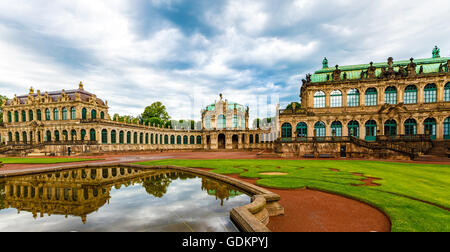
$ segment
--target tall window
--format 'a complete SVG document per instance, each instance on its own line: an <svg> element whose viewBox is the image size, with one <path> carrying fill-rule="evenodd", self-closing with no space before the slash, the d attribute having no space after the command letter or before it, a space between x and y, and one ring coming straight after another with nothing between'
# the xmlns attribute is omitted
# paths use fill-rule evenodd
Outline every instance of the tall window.
<svg viewBox="0 0 450 252"><path fill-rule="evenodd" d="M67 108L64 107L62 110L62 120L67 120L68 118L67 111L68 113Z"/></svg>
<svg viewBox="0 0 450 252"><path fill-rule="evenodd" d="M307 124L303 122L301 122L297 124L296 128L297 132L297 136L300 137L307 137Z"/></svg>
<svg viewBox="0 0 450 252"><path fill-rule="evenodd" d="M233 128L237 128L238 126L238 117L235 113L235 115L233 115L232 122Z"/></svg>
<svg viewBox="0 0 450 252"><path fill-rule="evenodd" d="M206 116L205 119L205 127L206 129L210 129L211 127L211 117L210 116Z"/></svg>
<svg viewBox="0 0 450 252"><path fill-rule="evenodd" d="M92 109L94 110L91 110L91 119L96 119L97 118L97 114L96 110Z"/></svg>
<svg viewBox="0 0 450 252"><path fill-rule="evenodd" d="M377 104L377 92L376 88L368 88L365 93L365 105L368 106L376 106Z"/></svg>
<svg viewBox="0 0 450 252"><path fill-rule="evenodd" d="M82 118L83 120L87 119L87 109L86 108L82 108Z"/></svg>
<svg viewBox="0 0 450 252"><path fill-rule="evenodd" d="M180 145L181 143L181 136L177 136L177 144Z"/></svg>
<svg viewBox="0 0 450 252"><path fill-rule="evenodd" d="M195 144L195 137L194 136L190 136L190 144Z"/></svg>
<svg viewBox="0 0 450 252"><path fill-rule="evenodd" d="M405 131L405 135L416 135L417 133L417 124L415 120L413 119L409 119L404 122Z"/></svg>
<svg viewBox="0 0 450 252"><path fill-rule="evenodd" d="M359 91L356 89L352 89L348 91L347 100L348 106L351 107L355 107L359 106L360 102L360 98L359 100L360 95Z"/></svg>
<svg viewBox="0 0 450 252"><path fill-rule="evenodd" d="M26 111L24 110L23 109L21 113L22 117L22 122L26 122Z"/></svg>
<svg viewBox="0 0 450 252"><path fill-rule="evenodd" d="M202 140L201 136L197 136L197 137L196 141L197 139L196 144L201 144L202 143L201 139Z"/></svg>
<svg viewBox="0 0 450 252"><path fill-rule="evenodd" d="M103 129L101 133L102 137L101 135L102 140L102 144L107 144L107 138L108 140L107 131L106 129Z"/></svg>
<svg viewBox="0 0 450 252"><path fill-rule="evenodd" d="M116 130L112 130L111 133L111 144L116 144Z"/></svg>
<svg viewBox="0 0 450 252"><path fill-rule="evenodd" d="M397 135L397 124L395 120L389 120L385 122L384 129L384 134L387 136L393 136Z"/></svg>
<svg viewBox="0 0 450 252"><path fill-rule="evenodd" d="M397 104L397 91L395 87L391 86L392 87L387 87L385 90L385 103L388 104Z"/></svg>
<svg viewBox="0 0 450 252"><path fill-rule="evenodd" d="M324 108L326 104L325 100L326 98L326 96L324 92L323 91L319 91L314 94L314 108Z"/></svg>
<svg viewBox="0 0 450 252"><path fill-rule="evenodd" d="M292 136L292 127L290 123L285 123L282 125L281 132L281 137L284 138L291 138Z"/></svg>
<svg viewBox="0 0 450 252"><path fill-rule="evenodd" d="M414 85L410 85L405 88L405 92L404 103L407 104L416 104L417 102L417 87Z"/></svg>
<svg viewBox="0 0 450 252"><path fill-rule="evenodd" d="M75 120L76 118L76 111L75 107L71 107L71 120Z"/></svg>
<svg viewBox="0 0 450 252"><path fill-rule="evenodd" d="M217 124L217 128L220 129L224 129L225 127L225 116L223 115L219 115L218 117Z"/></svg>
<svg viewBox="0 0 450 252"><path fill-rule="evenodd" d="M19 115L18 111L15 111L14 114L14 118L15 122L19 122Z"/></svg>
<svg viewBox="0 0 450 252"><path fill-rule="evenodd" d="M444 88L444 100L445 102L449 102L450 100L450 82L446 84Z"/></svg>
<svg viewBox="0 0 450 252"><path fill-rule="evenodd" d="M63 136L63 141L67 141L68 139L68 134L67 130L63 130L62 134Z"/></svg>
<svg viewBox="0 0 450 252"><path fill-rule="evenodd" d="M34 115L33 110L29 110L29 121L33 121L34 119Z"/></svg>
<svg viewBox="0 0 450 252"><path fill-rule="evenodd" d="M359 123L356 121L350 121L347 126L348 126L348 136L352 136L358 138L359 136Z"/></svg>
<svg viewBox="0 0 450 252"><path fill-rule="evenodd" d="M10 111L8 111L8 122L11 123L12 123L12 115Z"/></svg>
<svg viewBox="0 0 450 252"><path fill-rule="evenodd" d="M342 107L342 95L341 91L337 90L331 92L330 103L331 107Z"/></svg>
<svg viewBox="0 0 450 252"><path fill-rule="evenodd" d="M60 141L59 131L57 129L54 133L55 140L56 142Z"/></svg>
<svg viewBox="0 0 450 252"><path fill-rule="evenodd" d="M90 132L90 141L96 141L96 134L95 129L91 129Z"/></svg>
<svg viewBox="0 0 450 252"><path fill-rule="evenodd" d="M53 112L54 112L54 120L59 120L59 111L56 107Z"/></svg>
<svg viewBox="0 0 450 252"><path fill-rule="evenodd" d="M72 141L76 140L77 136L77 134L76 130L72 130L71 133L71 139Z"/></svg>
<svg viewBox="0 0 450 252"><path fill-rule="evenodd" d="M131 144L131 132L127 132L127 144Z"/></svg>
<svg viewBox="0 0 450 252"><path fill-rule="evenodd" d="M437 101L437 89L435 84L429 84L425 86L424 93L424 102L427 103L433 103Z"/></svg>
<svg viewBox="0 0 450 252"><path fill-rule="evenodd" d="M341 122L337 121L334 121L331 125L331 131L332 135L337 136L338 137L342 136L342 126Z"/></svg>
<svg viewBox="0 0 450 252"><path fill-rule="evenodd" d="M39 108L36 112L36 116L38 121L41 121L42 119L41 111Z"/></svg>
<svg viewBox="0 0 450 252"><path fill-rule="evenodd" d="M375 121L373 120L368 120L365 125L366 129L366 135L365 140L368 141L375 141L376 139L376 135L377 125Z"/></svg>
<svg viewBox="0 0 450 252"><path fill-rule="evenodd" d="M186 144L184 145L188 144L188 137L187 136L183 136L183 144Z"/></svg>
<svg viewBox="0 0 450 252"><path fill-rule="evenodd" d="M138 140L137 133L136 131L133 135L133 143L136 144L138 143Z"/></svg>
<svg viewBox="0 0 450 252"><path fill-rule="evenodd" d="M324 137L326 136L325 125L323 122L317 122L314 127L315 133L316 131L316 136L319 137Z"/></svg>
<svg viewBox="0 0 450 252"><path fill-rule="evenodd" d="M100 112L100 119L105 119L105 114L102 110L102 112Z"/></svg>
<svg viewBox="0 0 450 252"><path fill-rule="evenodd" d="M82 129L80 133L81 140L84 141L86 138L86 130L84 129Z"/></svg>
<svg viewBox="0 0 450 252"><path fill-rule="evenodd" d="M431 136L431 139L436 139L436 120L433 118L427 118L424 122L424 134Z"/></svg>
<svg viewBox="0 0 450 252"><path fill-rule="evenodd" d="M51 114L49 113L51 113L49 109L46 109L45 112L45 118L47 121L51 120Z"/></svg>
<svg viewBox="0 0 450 252"><path fill-rule="evenodd" d="M175 137L176 136L172 135L170 137L170 143L171 145L175 144Z"/></svg>
<svg viewBox="0 0 450 252"><path fill-rule="evenodd" d="M51 131L48 130L46 133L46 141L49 142L51 141Z"/></svg>
<svg viewBox="0 0 450 252"><path fill-rule="evenodd" d="M450 139L450 117L449 117L445 119L444 122L444 139L448 139L446 140Z"/></svg>
<svg viewBox="0 0 450 252"><path fill-rule="evenodd" d="M124 131L120 131L119 134L119 142L120 144L124 144ZM153 138L153 133L152 136Z"/></svg>
<svg viewBox="0 0 450 252"><path fill-rule="evenodd" d="M168 135L165 135L164 138L164 144L168 145L167 144L169 143L168 139Z"/></svg>

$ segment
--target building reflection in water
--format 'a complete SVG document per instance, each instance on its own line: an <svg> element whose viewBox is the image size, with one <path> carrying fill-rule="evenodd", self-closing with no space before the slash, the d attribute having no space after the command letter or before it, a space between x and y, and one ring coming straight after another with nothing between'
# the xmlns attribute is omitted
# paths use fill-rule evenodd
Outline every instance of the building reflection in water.
<svg viewBox="0 0 450 252"><path fill-rule="evenodd" d="M95 212L105 204L109 204L111 188L119 189L123 186L127 187L136 184L142 184L146 192L156 198L162 198L173 180L185 180L199 177L193 174L161 169L147 170L113 167L109 168L89 168L14 177L0 180L0 209L15 208L19 212L24 211L32 213L35 219L39 216L43 218L44 214L53 215L76 216L81 218L82 222L86 223L88 215ZM223 204L225 199L242 194L235 188L225 183L202 177L202 190L213 196Z"/></svg>

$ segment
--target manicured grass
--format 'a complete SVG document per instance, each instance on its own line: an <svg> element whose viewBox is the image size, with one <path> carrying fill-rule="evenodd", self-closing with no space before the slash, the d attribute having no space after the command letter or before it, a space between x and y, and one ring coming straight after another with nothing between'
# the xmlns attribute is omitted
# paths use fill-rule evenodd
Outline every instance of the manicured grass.
<svg viewBox="0 0 450 252"><path fill-rule="evenodd" d="M373 205L385 212L390 218L392 222L392 231L397 232L420 231L450 231L450 165L440 165L405 163L370 161L302 160L161 160L138 163L146 165L171 165L202 168L211 168L213 172L224 174L238 174L242 177L249 178L258 178L256 184L271 188L287 189L298 188L308 188L331 192L353 198ZM354 184L365 184L360 181L362 177L353 175L352 173L362 173L367 177L374 177L382 179L373 181L381 185L376 187L360 186L354 186ZM265 172L280 172L289 174L284 176L270 175L260 175ZM338 168L339 172L329 170ZM298 203L301 208L301 202Z"/></svg>
<svg viewBox="0 0 450 252"><path fill-rule="evenodd" d="M100 160L98 159L77 158L0 158L0 162L2 162L5 164L48 164L67 163L76 162L89 161Z"/></svg>

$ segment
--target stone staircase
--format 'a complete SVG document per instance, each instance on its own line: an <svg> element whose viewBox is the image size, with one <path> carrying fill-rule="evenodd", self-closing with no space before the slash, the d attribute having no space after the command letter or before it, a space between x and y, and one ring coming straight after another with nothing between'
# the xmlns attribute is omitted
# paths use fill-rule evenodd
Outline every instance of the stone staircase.
<svg viewBox="0 0 450 252"><path fill-rule="evenodd" d="M435 141L437 142L433 142L433 147L427 152L423 155L421 155L415 160L422 161L443 161L450 162L450 141Z"/></svg>

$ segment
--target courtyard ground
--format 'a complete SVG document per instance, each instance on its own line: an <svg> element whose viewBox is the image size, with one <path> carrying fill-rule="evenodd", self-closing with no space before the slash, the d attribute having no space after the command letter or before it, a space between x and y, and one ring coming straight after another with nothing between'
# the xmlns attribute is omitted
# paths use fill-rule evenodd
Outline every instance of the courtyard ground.
<svg viewBox="0 0 450 252"><path fill-rule="evenodd" d="M434 162L388 162L352 160L341 161L337 160L294 160L261 158L257 152L166 152L154 153L133 153L80 157L76 158L93 158L97 159L78 163L105 164L123 163L170 164L183 166L208 168L215 172L221 173L262 186L267 187L281 196L281 203L285 208L285 215L271 218L269 228L274 231L390 231L428 231L450 231L450 163ZM0 170L0 174L11 174L17 172L44 170L72 165L77 163L61 164L5 164Z"/></svg>

